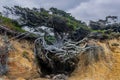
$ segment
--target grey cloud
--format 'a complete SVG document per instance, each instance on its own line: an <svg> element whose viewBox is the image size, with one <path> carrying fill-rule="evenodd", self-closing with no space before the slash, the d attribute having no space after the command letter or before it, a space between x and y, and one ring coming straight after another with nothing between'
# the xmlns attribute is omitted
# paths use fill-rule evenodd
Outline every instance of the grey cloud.
<svg viewBox="0 0 120 80"><path fill-rule="evenodd" d="M29 8L36 7L42 7L47 8L47 9L51 7L55 7L63 10L67 10L76 6L80 4L79 3L86 1L88 0L0 0L0 9L2 9L2 6L8 6L19 5L25 7L31 7Z"/></svg>
<svg viewBox="0 0 120 80"><path fill-rule="evenodd" d="M47 9L51 7L56 7L56 8L64 10L70 13L76 18L84 21L93 20L101 18L103 18L108 15L115 15L119 16L120 11L119 10L120 0L113 0L115 1L111 0L0 0L0 11L4 10L3 9L2 6L12 6L17 5L25 7L31 7L29 8L35 7L40 8L38 7L43 7Z"/></svg>
<svg viewBox="0 0 120 80"><path fill-rule="evenodd" d="M43 7L47 8L52 7L56 7L63 10L67 10L75 7L78 5L79 5L79 3L86 1L88 0L40 0L39 2L42 8Z"/></svg>
<svg viewBox="0 0 120 80"><path fill-rule="evenodd" d="M77 18L77 19L81 19L85 21L98 19L103 18L106 16L110 15L114 15L119 16L120 11L119 10L120 0L113 0L115 1L111 0L91 0L87 2L80 3L77 7L70 10L67 12L73 13L71 14Z"/></svg>
<svg viewBox="0 0 120 80"><path fill-rule="evenodd" d="M36 4L37 2L35 4L34 0L30 1L32 0L0 0L0 9L3 10L3 7L1 6L7 6L11 7L12 6L17 5L25 7L30 7L30 8L34 7L38 7L38 4Z"/></svg>

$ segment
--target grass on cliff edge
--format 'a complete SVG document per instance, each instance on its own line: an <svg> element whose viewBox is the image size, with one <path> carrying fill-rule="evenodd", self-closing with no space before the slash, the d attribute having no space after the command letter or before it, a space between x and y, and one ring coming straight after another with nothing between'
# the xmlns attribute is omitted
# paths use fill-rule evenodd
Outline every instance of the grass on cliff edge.
<svg viewBox="0 0 120 80"><path fill-rule="evenodd" d="M0 25L2 25L12 30L20 32L25 32L25 30L23 30L19 24L15 21L9 18L8 18L1 16L0 17Z"/></svg>

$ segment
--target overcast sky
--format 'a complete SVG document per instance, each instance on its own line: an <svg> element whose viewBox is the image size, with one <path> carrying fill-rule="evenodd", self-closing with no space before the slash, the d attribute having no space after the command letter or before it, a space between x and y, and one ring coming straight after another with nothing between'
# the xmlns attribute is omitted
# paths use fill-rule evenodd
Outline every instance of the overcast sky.
<svg viewBox="0 0 120 80"><path fill-rule="evenodd" d="M74 17L83 21L86 21L100 19L100 18L104 19L104 17L110 15L114 15L119 16L120 14L120 0L0 0L0 11L4 10L3 9L2 6L10 6L19 5L25 7L31 7L29 8L36 7L43 7L47 9L51 7L56 7L56 8L64 10L72 14Z"/></svg>

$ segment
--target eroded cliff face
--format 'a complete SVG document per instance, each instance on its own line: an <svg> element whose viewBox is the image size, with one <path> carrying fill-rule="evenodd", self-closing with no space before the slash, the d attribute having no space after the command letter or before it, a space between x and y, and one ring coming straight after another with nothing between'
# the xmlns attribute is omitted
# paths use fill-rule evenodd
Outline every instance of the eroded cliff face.
<svg viewBox="0 0 120 80"><path fill-rule="evenodd" d="M81 67L80 64L81 64L80 62L77 68L70 76L68 80L120 80L120 39L113 39L99 42L101 41L96 41L92 40L88 42L93 43L94 43L103 47L105 52L106 58L107 59L103 60L102 59L96 63L93 63L93 64L86 67L84 66ZM9 53L9 57L8 60L9 70L7 74L3 76L0 77L1 79L6 80L49 80L47 79L41 78L39 74L38 73L38 69L35 62L36 62L34 57L33 50L33 46L35 46L27 41L21 41L13 40L15 41L11 41L11 42L13 46L13 51L12 49Z"/></svg>
<svg viewBox="0 0 120 80"><path fill-rule="evenodd" d="M8 70L7 74L6 74L2 76L0 76L0 79L7 80L20 80L33 79L40 78L39 74L38 73L38 68L36 66L36 62L34 56L33 49L34 45L29 42L25 40L20 41L16 40L12 40L11 42L12 46L12 50L7 54L9 54L8 61ZM2 45L2 41L0 41L1 42L0 44Z"/></svg>
<svg viewBox="0 0 120 80"><path fill-rule="evenodd" d="M35 69L34 57L32 49L32 45L26 41L22 42L13 41L11 42L13 45L13 50L9 52L8 64L9 66L8 77L13 78L21 77L25 78L29 78L31 75L31 74L35 72L36 68ZM34 78L34 75L33 76Z"/></svg>
<svg viewBox="0 0 120 80"><path fill-rule="evenodd" d="M94 64L87 66L89 67L82 67L82 68L78 66L78 67L73 73L69 79L70 80L120 80L120 39L111 39L113 40L108 40L100 42L101 41L98 41L95 43L103 47L105 52L106 58L106 60L100 60L100 61L96 63L92 63Z"/></svg>

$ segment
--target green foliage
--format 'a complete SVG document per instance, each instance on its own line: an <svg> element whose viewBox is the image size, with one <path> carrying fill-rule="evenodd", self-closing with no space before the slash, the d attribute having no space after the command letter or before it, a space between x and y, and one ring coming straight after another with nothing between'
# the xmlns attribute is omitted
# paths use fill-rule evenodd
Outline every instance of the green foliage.
<svg viewBox="0 0 120 80"><path fill-rule="evenodd" d="M116 22L116 21L118 17L116 16L108 16L104 19L106 20L101 20L101 19L97 21L90 21L89 25L92 30L100 31L98 30L103 31L107 30L105 31L110 33L111 31L111 33L114 32L118 33L116 32L119 32L120 34L120 23ZM110 19L111 19L111 21L107 21Z"/></svg>
<svg viewBox="0 0 120 80"><path fill-rule="evenodd" d="M22 25L32 27L45 26L52 27L52 28L56 27L56 29L61 26L63 29L66 28L66 29L74 31L75 30L78 28L83 27L87 28L87 26L83 24L82 24L80 20L76 20L73 16L72 17L70 13L66 13L65 11L60 10L56 8L53 8L53 7L48 10L46 10L43 8L35 8L31 9L27 8L23 8L19 6L15 6L10 8L7 7L5 8L15 15L19 16L21 21L22 21ZM52 14L48 13L51 12L52 12ZM60 22L57 21L59 21L60 19ZM56 19L57 16L57 20ZM62 31L64 32L64 30ZM52 24L53 23L55 24ZM71 29L68 29L69 28Z"/></svg>
<svg viewBox="0 0 120 80"><path fill-rule="evenodd" d="M68 26L74 29L75 31L76 29L79 25L78 23L68 18L67 19L67 26Z"/></svg>
<svg viewBox="0 0 120 80"><path fill-rule="evenodd" d="M3 25L11 29L12 30L18 31L21 32L25 32L17 22L9 18L8 18L1 16L0 17L0 22L1 20L0 25Z"/></svg>
<svg viewBox="0 0 120 80"><path fill-rule="evenodd" d="M70 13L66 13L65 11L57 9L57 8L52 7L49 9L53 14L61 16L68 18L72 20L76 20L73 16L72 17Z"/></svg>
<svg viewBox="0 0 120 80"><path fill-rule="evenodd" d="M91 30L92 32L96 32L105 33L106 30Z"/></svg>
<svg viewBox="0 0 120 80"><path fill-rule="evenodd" d="M119 36L120 30L120 24L118 21L117 23L117 18L119 17L116 16L108 16L104 19L106 20L99 19L101 20L95 21L90 21L89 27L90 26L92 32L100 32L106 34L104 35L109 35L110 38L112 38L116 36ZM107 21L110 19L111 19L111 21ZM109 22L109 23L108 24L108 22Z"/></svg>
<svg viewBox="0 0 120 80"><path fill-rule="evenodd" d="M55 37L53 36L48 36L46 37L45 38L45 39L48 45L49 44L53 44L55 41Z"/></svg>

